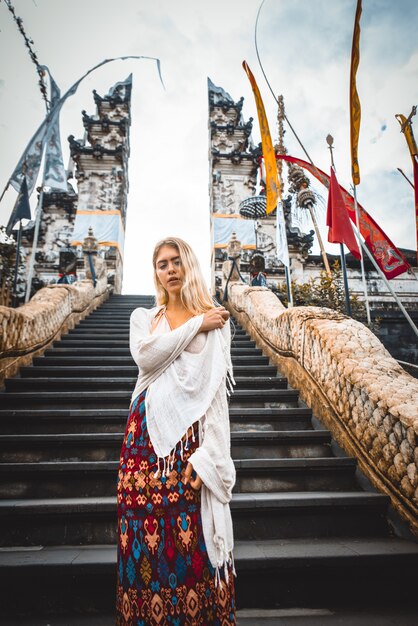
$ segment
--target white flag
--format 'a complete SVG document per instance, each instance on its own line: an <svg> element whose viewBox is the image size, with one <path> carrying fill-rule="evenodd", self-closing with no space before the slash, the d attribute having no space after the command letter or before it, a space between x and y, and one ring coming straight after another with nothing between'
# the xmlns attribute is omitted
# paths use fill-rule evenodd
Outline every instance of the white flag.
<svg viewBox="0 0 418 626"><path fill-rule="evenodd" d="M276 250L277 258L289 269L289 256L286 231L286 226L282 202L278 201L276 212Z"/></svg>
<svg viewBox="0 0 418 626"><path fill-rule="evenodd" d="M60 111L59 107L51 121L47 134L45 156L44 187L49 187L56 191L68 192L67 178L63 158L61 145L59 119ZM51 107L53 110L60 100L60 90L46 66L42 66L48 73L50 78L51 92Z"/></svg>

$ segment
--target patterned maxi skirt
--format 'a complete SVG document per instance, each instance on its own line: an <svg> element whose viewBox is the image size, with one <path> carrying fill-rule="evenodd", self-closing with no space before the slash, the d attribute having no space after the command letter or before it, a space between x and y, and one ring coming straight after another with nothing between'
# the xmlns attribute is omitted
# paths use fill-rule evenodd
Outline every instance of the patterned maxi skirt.
<svg viewBox="0 0 418 626"><path fill-rule="evenodd" d="M228 584L225 580L223 568L220 568L222 585L215 586L215 571L209 560L203 535L200 511L200 491L182 483L189 456L198 446L197 435L195 443L189 438L188 449L184 448L182 461L180 451L176 450L175 462L169 476L153 475L157 468L157 458L148 435L145 410L145 391L134 400L131 405L121 452L118 480L118 522L116 626L232 626L236 625L234 577L228 565ZM193 425L196 434L198 422Z"/></svg>

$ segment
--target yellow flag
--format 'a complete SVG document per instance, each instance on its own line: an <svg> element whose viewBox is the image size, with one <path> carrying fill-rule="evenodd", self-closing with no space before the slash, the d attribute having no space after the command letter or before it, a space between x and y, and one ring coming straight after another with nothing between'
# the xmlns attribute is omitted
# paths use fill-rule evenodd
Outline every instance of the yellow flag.
<svg viewBox="0 0 418 626"><path fill-rule="evenodd" d="M356 85L356 75L360 58L360 50L359 46L360 34L360 18L362 10L362 1L358 0L355 17L352 46L350 81L350 132L351 148L352 176L353 184L357 186L360 182L360 173L358 159L358 144L360 127L361 113L361 108Z"/></svg>
<svg viewBox="0 0 418 626"><path fill-rule="evenodd" d="M278 197L282 198L278 176L276 159L263 102L255 79L245 60L243 62L243 67L250 81L254 95L258 114L262 145L266 174L266 191L267 203L266 214L271 213L277 206Z"/></svg>
<svg viewBox="0 0 418 626"><path fill-rule="evenodd" d="M418 151L414 136L411 125L410 123L407 123L407 119L404 115L400 114L396 114L395 116L398 121L403 129L404 134L409 148L412 159L417 155L418 155Z"/></svg>

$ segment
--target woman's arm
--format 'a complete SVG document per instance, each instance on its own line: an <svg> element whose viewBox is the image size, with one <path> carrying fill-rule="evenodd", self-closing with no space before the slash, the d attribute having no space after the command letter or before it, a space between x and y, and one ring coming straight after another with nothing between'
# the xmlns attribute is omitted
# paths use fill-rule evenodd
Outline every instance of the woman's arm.
<svg viewBox="0 0 418 626"><path fill-rule="evenodd" d="M165 368L173 362L199 331L203 321L203 314L192 318L178 328L163 334L151 334L151 321L148 309L138 308L132 312L130 319L130 350L132 356L142 373L147 373L158 369Z"/></svg>

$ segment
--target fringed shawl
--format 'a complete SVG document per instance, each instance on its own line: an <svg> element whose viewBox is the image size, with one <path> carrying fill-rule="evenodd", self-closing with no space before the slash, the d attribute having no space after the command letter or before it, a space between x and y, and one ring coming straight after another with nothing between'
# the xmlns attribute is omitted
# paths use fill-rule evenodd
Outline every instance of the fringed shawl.
<svg viewBox="0 0 418 626"><path fill-rule="evenodd" d="M192 318L178 328L168 332L151 334L152 321L160 307L156 307L150 310L141 308L134 309L130 321L130 351L139 369L138 379L131 400L147 388L145 402L149 436L158 458L156 476L160 470L160 460L163 465L163 475L168 476L173 466L176 449L179 445L182 453L182 439L194 422L199 421L199 447L188 459L202 480L201 497L201 513L203 532L209 559L216 572L216 585L220 580L219 567L224 566L226 580L228 581L227 563L233 563L233 529L229 505L236 476L230 450L230 433L227 394L234 383L230 350L230 327L228 322L223 328L205 333L206 340L200 352L188 351L187 347L198 333L203 321L203 314Z"/></svg>

